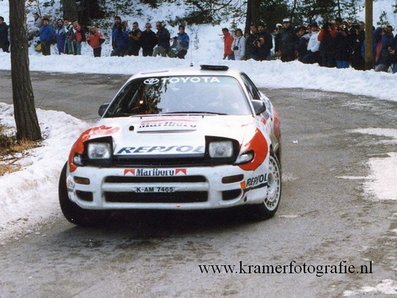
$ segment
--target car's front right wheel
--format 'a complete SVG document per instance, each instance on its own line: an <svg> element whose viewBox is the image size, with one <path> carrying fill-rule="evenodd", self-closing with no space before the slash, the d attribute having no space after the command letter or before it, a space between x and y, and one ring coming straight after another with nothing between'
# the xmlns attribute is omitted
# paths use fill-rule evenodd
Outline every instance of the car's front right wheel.
<svg viewBox="0 0 397 298"><path fill-rule="evenodd" d="M281 196L281 168L280 163L277 157L272 154L269 161L268 184L265 189L266 191L264 199L262 203L253 205L251 206L252 216L257 219L265 219L270 218L274 216L278 208L280 202Z"/></svg>
<svg viewBox="0 0 397 298"><path fill-rule="evenodd" d="M74 224L81 226L96 226L104 223L108 218L111 212L100 210L87 210L80 207L69 199L67 190L66 179L67 162L63 168L60 176L58 189L60 206L63 214L68 221Z"/></svg>

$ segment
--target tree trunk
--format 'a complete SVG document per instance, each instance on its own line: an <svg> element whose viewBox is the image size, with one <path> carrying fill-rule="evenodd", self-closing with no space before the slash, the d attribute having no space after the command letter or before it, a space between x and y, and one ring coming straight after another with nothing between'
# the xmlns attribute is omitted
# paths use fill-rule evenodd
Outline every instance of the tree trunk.
<svg viewBox="0 0 397 298"><path fill-rule="evenodd" d="M373 32L372 28L373 24L373 0L365 0L365 69L369 70L373 68L374 64L373 45L372 47L373 39Z"/></svg>
<svg viewBox="0 0 397 298"><path fill-rule="evenodd" d="M258 20L259 4L259 0L248 0L247 3L247 10L245 28L245 32L250 32L250 26L251 24L255 24L258 25Z"/></svg>
<svg viewBox="0 0 397 298"><path fill-rule="evenodd" d="M41 139L41 133L36 113L34 102L34 97L29 70L28 43L26 31L25 1L9 1L10 21L11 60L11 67L12 85L14 109L14 114L17 131L17 139L37 140Z"/></svg>
<svg viewBox="0 0 397 298"><path fill-rule="evenodd" d="M78 9L75 0L61 0L61 3L63 7L63 18L68 20L72 22L78 20Z"/></svg>

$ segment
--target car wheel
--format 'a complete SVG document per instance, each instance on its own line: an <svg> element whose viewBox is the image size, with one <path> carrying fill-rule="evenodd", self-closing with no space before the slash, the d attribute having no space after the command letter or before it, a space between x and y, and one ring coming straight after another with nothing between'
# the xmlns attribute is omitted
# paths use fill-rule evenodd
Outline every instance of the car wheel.
<svg viewBox="0 0 397 298"><path fill-rule="evenodd" d="M95 210L87 210L80 207L69 199L67 191L66 180L66 176L67 162L63 168L60 176L58 189L60 206L63 214L68 221L74 224L81 226L95 226L105 223L111 213L109 211Z"/></svg>
<svg viewBox="0 0 397 298"><path fill-rule="evenodd" d="M281 197L281 168L280 163L276 156L271 154L269 162L268 185L266 189L266 194L263 203L254 205L252 207L252 214L254 218L261 219L265 219L273 217L276 212L278 208Z"/></svg>

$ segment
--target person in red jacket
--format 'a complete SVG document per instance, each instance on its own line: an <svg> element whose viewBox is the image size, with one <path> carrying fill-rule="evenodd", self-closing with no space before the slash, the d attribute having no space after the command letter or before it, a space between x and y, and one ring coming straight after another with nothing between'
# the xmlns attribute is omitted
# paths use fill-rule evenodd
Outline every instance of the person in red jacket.
<svg viewBox="0 0 397 298"><path fill-rule="evenodd" d="M223 28L222 31L224 38L224 54L223 59L234 60L234 54L232 48L232 44L234 39L227 28Z"/></svg>
<svg viewBox="0 0 397 298"><path fill-rule="evenodd" d="M87 42L93 49L94 58L95 57L101 57L102 44L105 40L105 39L101 31L98 30L96 26L92 26L89 30L89 34L87 38Z"/></svg>

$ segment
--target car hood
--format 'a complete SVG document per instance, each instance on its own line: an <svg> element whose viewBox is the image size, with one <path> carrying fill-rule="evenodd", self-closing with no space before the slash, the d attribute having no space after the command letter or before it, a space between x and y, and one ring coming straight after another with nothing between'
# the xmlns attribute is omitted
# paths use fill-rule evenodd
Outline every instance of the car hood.
<svg viewBox="0 0 397 298"><path fill-rule="evenodd" d="M104 118L100 120L98 128L104 133L96 133L91 139L98 137L112 136L113 140L113 150L115 155L135 155L144 156L167 155L203 155L205 150L206 137L225 138L233 139L239 142L240 146L244 142L244 138L253 134L256 127L255 122L255 118L250 115L234 116L224 115L170 116L149 116L122 118Z"/></svg>

